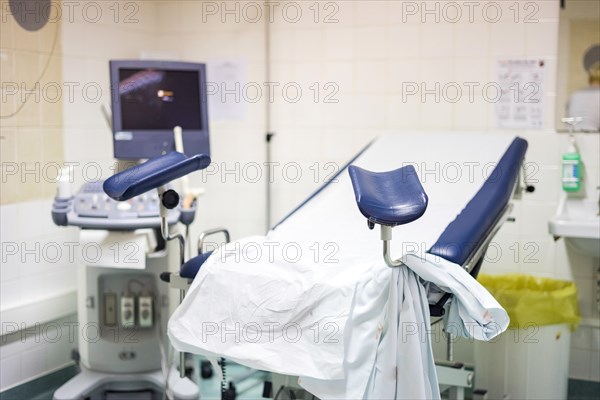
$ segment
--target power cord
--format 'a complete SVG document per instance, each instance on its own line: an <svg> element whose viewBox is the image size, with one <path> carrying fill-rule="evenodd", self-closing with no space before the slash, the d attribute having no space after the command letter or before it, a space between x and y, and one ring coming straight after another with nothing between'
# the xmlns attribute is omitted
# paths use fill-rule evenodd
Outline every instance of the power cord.
<svg viewBox="0 0 600 400"><path fill-rule="evenodd" d="M277 392L273 400L279 400L279 397L283 391L287 389L289 396L290 400L296 400L297 398L295 392L290 388L286 388L285 386L281 386Z"/></svg>

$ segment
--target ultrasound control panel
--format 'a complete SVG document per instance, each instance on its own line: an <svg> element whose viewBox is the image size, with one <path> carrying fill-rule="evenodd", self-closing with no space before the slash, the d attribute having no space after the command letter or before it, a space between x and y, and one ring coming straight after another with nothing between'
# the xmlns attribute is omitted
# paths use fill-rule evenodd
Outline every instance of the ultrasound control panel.
<svg viewBox="0 0 600 400"><path fill-rule="evenodd" d="M116 201L107 196L103 190L103 180L84 184L76 195L67 199L56 197L53 204L52 217L55 224L65 226L78 226L82 228L116 230L131 230L145 228L160 228L160 217L159 210L160 202L157 191L153 190L123 202ZM169 225L179 222L188 224L193 221L195 214L195 205L187 209L182 209L181 205L169 211L168 218Z"/></svg>
<svg viewBox="0 0 600 400"><path fill-rule="evenodd" d="M102 182L86 183L75 198L73 205L75 213L82 217L105 218L119 219L130 218L140 218L155 217L159 216L159 199L156 191L150 191L139 196L123 202L118 202L113 200L104 193L102 187Z"/></svg>

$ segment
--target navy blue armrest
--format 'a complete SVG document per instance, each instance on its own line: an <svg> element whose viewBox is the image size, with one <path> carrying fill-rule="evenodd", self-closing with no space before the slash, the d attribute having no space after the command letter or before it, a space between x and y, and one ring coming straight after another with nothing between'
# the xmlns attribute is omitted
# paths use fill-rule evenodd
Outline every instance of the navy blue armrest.
<svg viewBox="0 0 600 400"><path fill-rule="evenodd" d="M481 188L456 218L449 224L428 253L438 256L462 266L471 255L485 239L486 235L500 216L502 212L509 202L518 178L519 171L522 166L528 145L526 140L516 137L513 141Z"/></svg>
<svg viewBox="0 0 600 400"><path fill-rule="evenodd" d="M349 166L349 172L353 187L357 204L361 212L370 222L388 226L402 225L413 221L421 217L427 208L428 199L412 164L392 171L378 173L365 170L356 166Z"/></svg>
<svg viewBox="0 0 600 400"><path fill-rule="evenodd" d="M140 165L128 169L112 176L104 182L103 189L108 196L118 201L125 201L146 192L164 185L172 181L182 177L192 172L206 168L211 161L209 156L201 154L188 157L184 154L177 152L171 152L171 153L152 159Z"/></svg>

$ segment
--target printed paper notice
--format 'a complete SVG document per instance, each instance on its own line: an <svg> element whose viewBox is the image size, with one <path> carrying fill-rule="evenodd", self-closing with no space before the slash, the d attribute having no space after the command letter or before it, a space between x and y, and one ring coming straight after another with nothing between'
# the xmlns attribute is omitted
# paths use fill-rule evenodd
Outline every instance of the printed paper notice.
<svg viewBox="0 0 600 400"><path fill-rule="evenodd" d="M497 67L497 79L499 92L495 110L497 127L507 129L541 129L543 125L543 116L545 93L545 72L546 68L544 60L499 60Z"/></svg>
<svg viewBox="0 0 600 400"><path fill-rule="evenodd" d="M209 114L210 120L219 120L223 121L242 120L245 116L245 112L244 89L247 83L246 70L246 64L243 60L222 59L218 60L212 60L207 63L207 85Z"/></svg>

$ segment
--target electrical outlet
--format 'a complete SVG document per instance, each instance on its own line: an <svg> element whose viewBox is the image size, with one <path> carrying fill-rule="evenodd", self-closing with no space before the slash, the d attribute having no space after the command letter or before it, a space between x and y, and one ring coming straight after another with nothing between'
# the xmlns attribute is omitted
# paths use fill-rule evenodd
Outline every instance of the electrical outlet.
<svg viewBox="0 0 600 400"><path fill-rule="evenodd" d="M127 296L123 295L121 298L121 312L120 314L121 326L126 327L135 327L135 302L133 296Z"/></svg>
<svg viewBox="0 0 600 400"><path fill-rule="evenodd" d="M151 296L140 296L138 299L138 325L143 328L147 328L152 327L153 323L153 301Z"/></svg>
<svg viewBox="0 0 600 400"><path fill-rule="evenodd" d="M114 293L104 293L104 324L107 326L113 326L117 325L117 295Z"/></svg>

